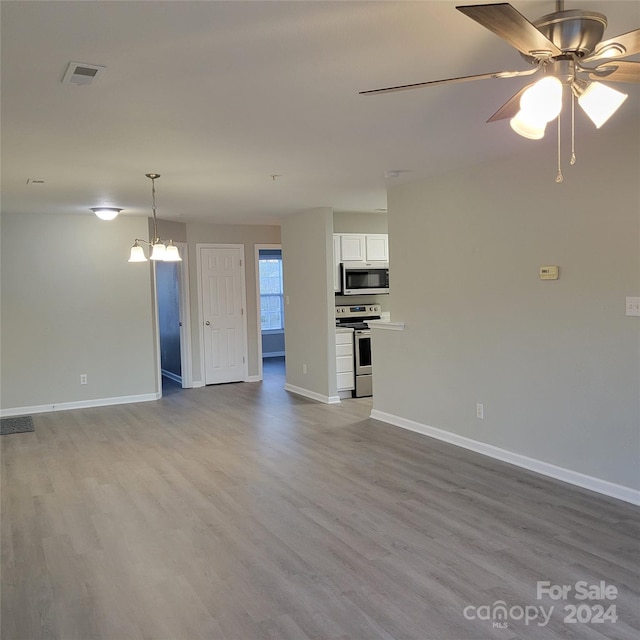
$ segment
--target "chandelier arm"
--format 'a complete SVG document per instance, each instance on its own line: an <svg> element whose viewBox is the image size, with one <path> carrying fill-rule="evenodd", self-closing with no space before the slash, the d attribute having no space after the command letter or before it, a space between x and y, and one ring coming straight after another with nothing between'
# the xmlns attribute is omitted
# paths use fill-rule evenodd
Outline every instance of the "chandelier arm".
<svg viewBox="0 0 640 640"><path fill-rule="evenodd" d="M131 249L131 254L129 262L144 262L148 261L138 243L145 245L151 248L149 259L150 261L180 262L182 261L177 248L174 244L172 238L167 241L160 238L158 232L156 203L155 190L155 179L159 178L160 174L153 173L145 174L152 182L152 206L153 228L153 238L149 241L137 238L134 241L134 245Z"/></svg>

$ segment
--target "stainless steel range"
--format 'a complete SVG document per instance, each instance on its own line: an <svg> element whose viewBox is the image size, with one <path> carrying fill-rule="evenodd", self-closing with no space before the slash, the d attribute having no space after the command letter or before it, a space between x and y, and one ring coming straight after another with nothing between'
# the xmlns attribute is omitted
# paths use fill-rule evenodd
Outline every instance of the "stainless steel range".
<svg viewBox="0 0 640 640"><path fill-rule="evenodd" d="M364 305L336 306L335 310L336 326L354 328L354 355L355 389L352 393L353 397L366 397L372 395L372 365L371 342L371 332L366 321L381 318L381 306L377 304L368 304Z"/></svg>

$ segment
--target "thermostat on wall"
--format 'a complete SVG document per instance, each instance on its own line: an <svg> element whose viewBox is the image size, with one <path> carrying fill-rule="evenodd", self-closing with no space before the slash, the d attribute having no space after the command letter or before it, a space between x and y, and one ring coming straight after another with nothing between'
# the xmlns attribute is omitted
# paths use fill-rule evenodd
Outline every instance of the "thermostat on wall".
<svg viewBox="0 0 640 640"><path fill-rule="evenodd" d="M539 276L541 280L557 280L559 277L559 267L556 265L546 265L540 267L539 272Z"/></svg>

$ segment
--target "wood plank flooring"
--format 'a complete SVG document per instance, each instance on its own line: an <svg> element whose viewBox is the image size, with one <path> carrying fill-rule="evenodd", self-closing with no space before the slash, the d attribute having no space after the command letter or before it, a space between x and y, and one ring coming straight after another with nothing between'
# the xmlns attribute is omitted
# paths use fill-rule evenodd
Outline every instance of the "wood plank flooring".
<svg viewBox="0 0 640 640"><path fill-rule="evenodd" d="M233 384L187 390L168 387L162 400L157 402L35 415L35 432L2 437L2 640L120 640L444 640L537 638L636 639L640 631L638 508L557 482L368 418L371 402L365 398L326 406L283 392L283 378L275 373L263 383ZM590 615L595 604L616 604L617 622L565 623L563 607L575 601L536 600L536 581L564 585L608 583L618 587L616 600L587 602L581 615ZM504 629L493 625L491 620L467 619L462 613L501 600L513 606L556 606L547 626L509 618Z"/></svg>

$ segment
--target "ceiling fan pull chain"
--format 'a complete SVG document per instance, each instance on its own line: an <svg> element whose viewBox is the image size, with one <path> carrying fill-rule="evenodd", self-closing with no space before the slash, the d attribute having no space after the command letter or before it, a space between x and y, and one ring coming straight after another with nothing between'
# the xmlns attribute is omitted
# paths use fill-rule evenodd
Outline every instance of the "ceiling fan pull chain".
<svg viewBox="0 0 640 640"><path fill-rule="evenodd" d="M563 176L561 166L561 115L558 115L557 122L558 123L557 128L558 154L557 152L558 172L555 181L557 183L562 183L564 179Z"/></svg>
<svg viewBox="0 0 640 640"><path fill-rule="evenodd" d="M576 161L575 146L575 96L572 91L571 96L571 139L572 149L570 161L571 166L575 165Z"/></svg>

